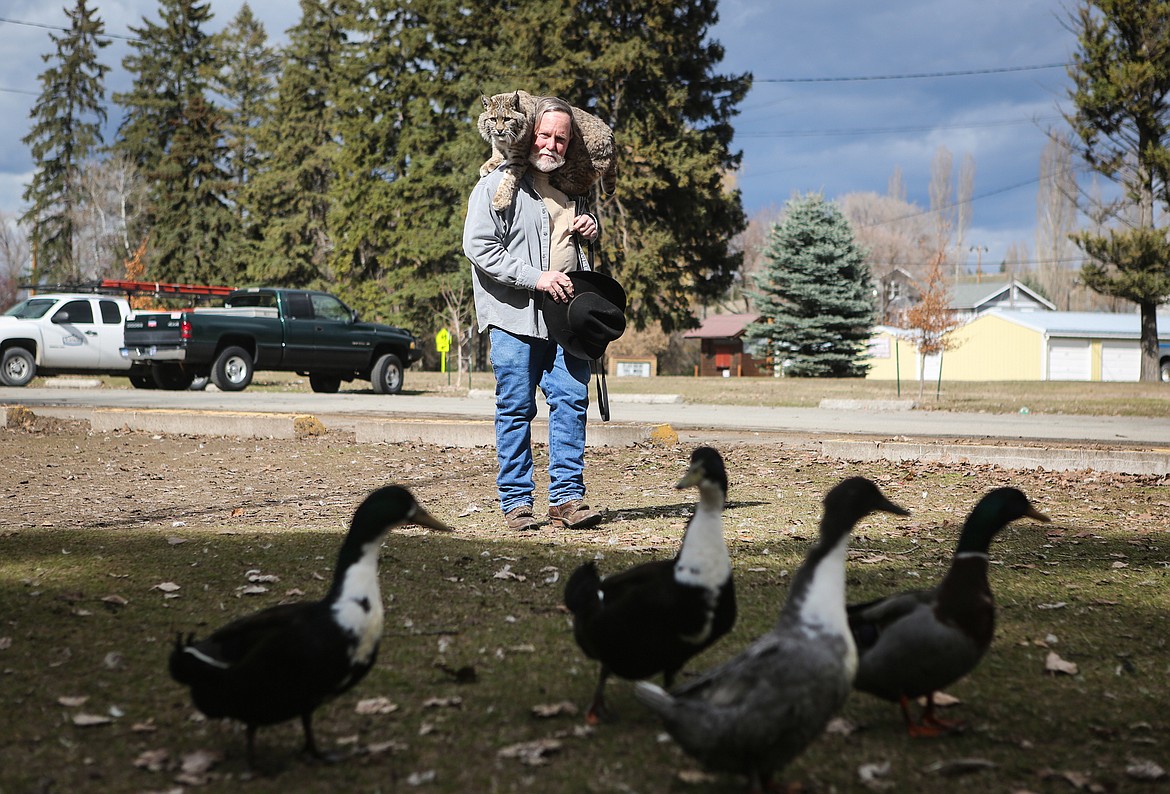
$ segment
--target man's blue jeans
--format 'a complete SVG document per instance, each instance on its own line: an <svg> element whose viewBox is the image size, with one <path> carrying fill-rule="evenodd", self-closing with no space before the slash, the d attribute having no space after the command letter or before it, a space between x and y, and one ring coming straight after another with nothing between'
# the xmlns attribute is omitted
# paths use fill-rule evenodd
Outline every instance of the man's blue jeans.
<svg viewBox="0 0 1170 794"><path fill-rule="evenodd" d="M534 505L534 491L531 423L537 412L536 388L543 390L549 409L549 506L585 497L584 458L590 367L589 361L566 354L555 341L514 335L493 327L490 332L491 349L490 358L497 382L495 425L499 468L497 484L501 508L506 513L521 505Z"/></svg>

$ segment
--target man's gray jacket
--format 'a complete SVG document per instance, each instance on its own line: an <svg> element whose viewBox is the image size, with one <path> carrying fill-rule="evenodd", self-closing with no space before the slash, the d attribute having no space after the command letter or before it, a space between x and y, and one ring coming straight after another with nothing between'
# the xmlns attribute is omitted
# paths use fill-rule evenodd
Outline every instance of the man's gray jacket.
<svg viewBox="0 0 1170 794"><path fill-rule="evenodd" d="M538 278L550 265L550 218L544 202L534 189L531 174L526 172L520 181L515 200L501 212L491 208L491 201L505 172L501 168L481 178L470 195L463 239L463 250L472 263L473 290L479 332L493 326L513 334L546 339L548 335L542 312L544 295L534 291ZM589 263L575 234L579 269L589 270ZM576 198L577 214L584 214L582 198Z"/></svg>

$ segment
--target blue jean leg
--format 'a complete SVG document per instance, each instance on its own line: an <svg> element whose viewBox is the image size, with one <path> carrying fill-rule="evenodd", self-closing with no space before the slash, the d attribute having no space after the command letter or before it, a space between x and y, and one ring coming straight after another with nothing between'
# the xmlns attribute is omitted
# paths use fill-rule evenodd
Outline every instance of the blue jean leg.
<svg viewBox="0 0 1170 794"><path fill-rule="evenodd" d="M501 508L507 512L521 505L532 505L534 491L531 422L537 413L535 393L538 386L545 393L550 409L550 505L584 496L584 455L586 414L588 403L589 362L565 354L554 341L515 336L494 327L491 332L491 361L497 382L495 423L498 465L497 485Z"/></svg>
<svg viewBox="0 0 1170 794"><path fill-rule="evenodd" d="M590 365L588 361L565 353L561 346L549 342L556 352L551 368L545 370L541 383L549 409L549 505L559 505L571 500L583 498L585 494L584 467Z"/></svg>

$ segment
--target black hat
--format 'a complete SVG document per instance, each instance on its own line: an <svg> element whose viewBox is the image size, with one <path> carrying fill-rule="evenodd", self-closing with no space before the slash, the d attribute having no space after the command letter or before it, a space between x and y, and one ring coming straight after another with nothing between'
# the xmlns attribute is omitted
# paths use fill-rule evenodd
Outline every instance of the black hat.
<svg viewBox="0 0 1170 794"><path fill-rule="evenodd" d="M573 297L567 302L558 302L546 296L543 305L543 313L551 337L569 353L579 358L590 360L597 359L603 355L608 344L621 336L627 326L624 312L626 305L625 289L613 278L595 271L574 271L568 273L574 288Z"/></svg>

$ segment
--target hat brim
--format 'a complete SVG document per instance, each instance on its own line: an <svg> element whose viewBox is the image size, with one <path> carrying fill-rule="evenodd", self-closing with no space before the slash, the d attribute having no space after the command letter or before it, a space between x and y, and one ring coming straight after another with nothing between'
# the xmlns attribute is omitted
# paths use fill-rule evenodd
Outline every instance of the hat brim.
<svg viewBox="0 0 1170 794"><path fill-rule="evenodd" d="M568 273L574 288L574 297L567 302L558 302L546 296L543 302L542 310L550 337L569 353L579 358L590 360L601 358L610 342L621 336L625 326L626 293L623 287L611 277L596 271L575 271ZM590 331L583 327L580 316L582 306L597 313L602 322ZM575 308L579 311L571 312Z"/></svg>

